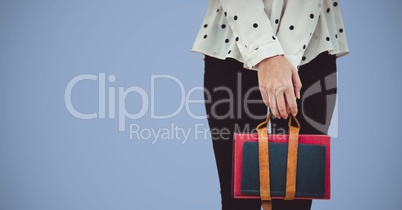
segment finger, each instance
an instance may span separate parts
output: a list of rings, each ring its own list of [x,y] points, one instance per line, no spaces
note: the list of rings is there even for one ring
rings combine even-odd
[[[290,86],[290,87],[285,90],[286,103],[288,107],[287,107],[290,112],[293,116],[296,116],[298,111],[297,106],[296,100],[293,87]]]
[[[269,97],[267,91],[262,87],[260,87],[260,93],[263,101],[266,106],[269,106]]]
[[[297,98],[300,99],[300,92],[302,85],[299,75],[297,70],[293,68],[292,71],[292,80],[294,88],[294,93]]]
[[[270,109],[272,113],[276,118],[281,119],[281,118],[277,109],[275,94],[273,93],[272,93],[267,96],[269,96],[270,108]]]
[[[288,116],[286,105],[284,94],[284,92],[282,91],[278,91],[276,95],[277,109],[279,112],[280,116],[286,119]]]

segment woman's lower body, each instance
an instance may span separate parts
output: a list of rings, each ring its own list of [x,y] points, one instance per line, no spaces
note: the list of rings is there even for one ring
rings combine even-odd
[[[205,103],[208,120],[219,177],[223,210],[261,210],[261,202],[257,199],[233,199],[231,192],[233,132],[254,132],[257,125],[264,120],[267,114],[267,108],[262,101],[258,86],[257,71],[244,69],[243,64],[233,59],[222,60],[206,56],[205,63],[204,85],[205,89]],[[335,106],[336,86],[336,57],[324,52],[308,63],[299,68],[299,75],[302,82],[301,99],[297,101],[298,107],[297,117],[301,125],[300,134],[327,134],[330,120]],[[273,200],[273,210],[310,210],[312,200],[294,200],[290,201],[278,200]],[[273,117],[271,121],[271,132],[275,134],[287,133],[287,119],[277,119]]]

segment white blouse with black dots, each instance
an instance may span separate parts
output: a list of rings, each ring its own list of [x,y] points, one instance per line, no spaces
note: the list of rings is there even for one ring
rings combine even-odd
[[[222,0],[210,0],[206,14],[191,51],[197,52],[217,58],[222,59],[230,57],[244,63],[244,68],[256,70],[256,64],[266,58],[278,55],[284,55],[291,63],[296,68],[309,62],[322,52],[326,51],[338,57],[345,55],[349,52],[341,12],[338,2],[333,0]]]

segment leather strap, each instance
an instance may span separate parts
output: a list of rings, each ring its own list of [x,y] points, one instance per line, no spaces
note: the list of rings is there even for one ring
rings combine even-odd
[[[269,200],[263,200],[261,201],[262,203],[263,210],[272,210],[272,201],[271,200],[267,201]]]
[[[296,118],[293,116],[289,118],[289,124],[288,122],[289,130],[288,155],[287,158],[287,170],[286,185],[286,189],[285,200],[294,200],[296,191],[296,176],[297,166],[298,144],[298,140],[300,125]],[[293,117],[297,123],[298,127],[292,126],[291,123]]]
[[[270,183],[269,160],[269,155],[268,132],[267,128],[271,115],[270,111],[265,121],[261,123],[257,126],[258,137],[259,155],[259,165],[260,187],[260,194],[262,205],[264,210],[272,210],[272,200],[270,192]],[[295,198],[296,186],[297,156],[298,146],[298,138],[300,127],[298,120],[294,116],[290,116],[288,124],[289,128],[288,158],[287,165],[286,192],[285,196],[285,200],[292,200]],[[297,127],[291,125],[292,119],[293,118],[297,124]]]
[[[272,113],[269,113],[266,120],[257,126],[258,136],[259,158],[259,166],[260,188],[260,194],[262,205],[264,210],[271,210],[272,208],[271,198],[270,191],[270,180],[269,165],[269,161],[268,134],[267,127],[271,114]]]

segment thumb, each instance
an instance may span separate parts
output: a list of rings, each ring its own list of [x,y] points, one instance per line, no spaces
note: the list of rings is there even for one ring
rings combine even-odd
[[[292,68],[292,81],[293,83],[295,96],[299,99],[300,99],[300,92],[302,85],[298,72],[296,69]]]

